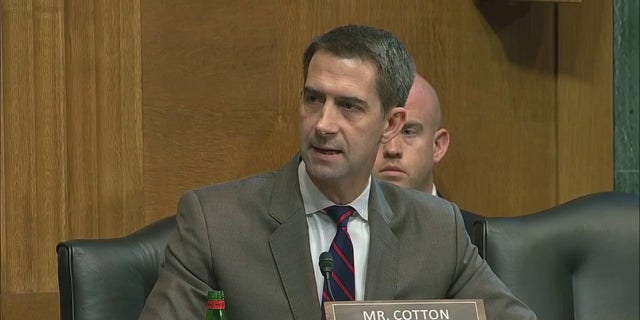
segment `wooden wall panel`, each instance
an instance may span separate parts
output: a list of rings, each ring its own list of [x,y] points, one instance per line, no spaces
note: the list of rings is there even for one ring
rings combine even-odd
[[[0,309],[0,320],[18,320],[59,319],[59,296],[57,292],[49,292],[45,293],[27,293],[17,294],[13,293],[0,295],[1,302]]]
[[[143,208],[141,75],[139,2],[126,0],[82,1],[43,0],[23,1],[6,1],[2,0],[2,52],[1,167],[1,176],[0,293],[2,319],[35,319],[45,314],[47,318],[56,318],[58,313],[57,294],[57,267],[55,245],[61,240],[83,237],[91,238],[120,236],[139,228],[144,223]]]
[[[192,188],[233,179],[261,171],[270,170],[292,157],[297,147],[295,128],[297,121],[296,106],[279,100],[279,72],[284,65],[298,61],[283,61],[278,55],[288,49],[282,39],[287,36],[278,24],[283,17],[282,7],[271,1],[190,1],[186,2],[164,1],[142,1],[142,40],[143,70],[145,210],[149,221],[174,213],[180,193]],[[297,92],[288,92],[289,97],[297,97]],[[287,81],[297,81],[298,77]]]
[[[64,121],[65,104],[64,99],[63,11],[62,3],[45,0],[34,1],[34,42],[33,69],[34,125],[35,148],[29,156],[35,163],[33,180],[29,183],[34,186],[32,197],[33,204],[31,212],[23,212],[25,220],[30,222],[29,228],[20,232],[25,241],[24,246],[12,247],[14,250],[28,252],[26,256],[29,261],[33,255],[38,257],[34,264],[31,260],[25,265],[15,265],[18,272],[28,272],[29,276],[34,278],[33,282],[20,289],[28,291],[34,287],[46,292],[56,291],[56,276],[51,270],[57,270],[55,255],[50,244],[57,242],[63,234],[63,220],[66,210],[66,155]],[[34,159],[33,154],[44,155]],[[27,265],[31,268],[24,270]]]
[[[28,213],[32,212],[33,180],[35,163],[28,157],[34,150],[34,131],[33,72],[33,60],[29,59],[33,53],[33,4],[16,1],[10,3],[5,1],[3,5],[3,60],[17,63],[3,63],[3,115],[2,136],[2,197],[0,205],[2,209],[2,245],[0,258],[3,264],[0,277],[3,291],[12,289],[18,290],[29,286],[30,279],[17,268],[10,266],[8,262],[25,265],[29,262],[25,251],[11,249],[6,239],[13,239],[12,243],[16,243],[16,247],[26,246],[25,231],[29,229],[30,219]],[[22,85],[20,86],[4,86],[8,80]],[[6,190],[12,190],[10,195]]]
[[[66,72],[66,102],[67,106],[66,119],[67,136],[72,138],[74,142],[67,145],[68,163],[68,194],[73,196],[68,197],[67,224],[69,238],[76,238],[81,237],[94,238],[99,236],[99,223],[97,218],[99,212],[98,189],[98,171],[97,130],[96,81],[97,77],[95,63],[96,58],[95,39],[95,6],[94,1],[76,1],[66,3],[65,12],[65,28],[67,36],[65,44]]]
[[[584,194],[600,191],[613,191],[613,44],[612,0],[584,1],[579,5],[558,5],[558,84],[557,88],[558,136],[558,201],[564,202]]]
[[[414,55],[419,69],[441,93],[446,124],[452,130],[453,146],[437,176],[439,187],[450,198],[468,209],[492,215],[510,215],[549,207],[556,202],[556,174],[555,143],[555,7],[551,4],[518,5],[492,4],[481,6],[465,1],[439,2],[412,1],[400,6],[388,1],[315,1],[284,3],[280,1],[253,3],[249,1],[232,5],[209,1],[142,1],[144,140],[145,207],[148,221],[173,213],[180,194],[190,188],[227,180],[278,167],[297,150],[297,101],[302,82],[301,53],[312,37],[340,24],[353,23],[371,24],[390,30],[399,36]],[[542,186],[534,192],[522,186]],[[236,21],[254,21],[247,25]],[[275,17],[265,21],[263,16]]]
[[[66,31],[68,35],[66,43],[67,103],[68,158],[69,168],[69,208],[67,216],[69,227],[69,237],[112,237],[128,233],[143,225],[142,128],[140,41],[140,18],[139,1],[70,1],[66,3]]]
[[[418,62],[440,94],[443,116],[443,125],[449,129],[451,136],[449,151],[442,163],[436,166],[436,182],[441,192],[465,209],[488,216],[505,216],[516,215],[552,206],[555,202],[555,88],[555,27],[554,6],[549,4],[510,4],[481,2],[475,11],[471,2],[462,10],[454,10],[454,4],[439,8],[436,12],[450,12],[449,16],[432,27],[435,50],[426,47],[421,50],[428,55]],[[456,25],[448,29],[440,25]]]
[[[122,141],[120,153],[122,166],[121,173],[122,186],[121,195],[123,209],[121,219],[124,223],[124,228],[116,229],[117,235],[127,234],[145,224],[144,213],[143,136],[142,83],[141,37],[140,1],[122,0],[118,9],[119,15],[119,39],[117,48],[120,52],[118,63],[119,67],[118,80],[120,84],[120,90],[116,102],[120,109],[121,115],[120,122],[122,126],[120,133]]]
[[[149,222],[174,213],[179,195],[188,189],[280,167],[298,150],[297,111],[302,78],[301,54],[311,37],[342,23],[366,23],[389,29],[399,36],[414,55],[420,72],[437,88],[443,105],[444,123],[454,136],[450,152],[436,174],[439,190],[464,208],[488,215],[517,215],[548,207],[578,195],[612,188],[611,1],[574,4],[528,3],[512,4],[465,1],[405,1],[401,7],[392,1],[272,1],[37,0],[0,0],[1,19],[0,198],[0,319],[31,319],[42,313],[57,319],[57,289],[54,246],[60,240],[75,238],[100,238],[124,235]]]
[[[111,155],[97,158],[98,175],[97,186],[99,209],[98,221],[100,228],[100,237],[117,236],[131,232],[144,224],[144,217],[142,209],[143,182],[142,167],[142,128],[140,48],[140,16],[139,3],[128,0],[110,1],[95,1],[95,47],[96,57],[95,66],[97,76],[94,80],[96,84],[96,134],[98,155]]]
[[[3,47],[3,59],[20,63],[3,64],[5,79],[16,85],[5,86],[3,110],[3,168],[2,183],[4,192],[2,202],[3,232],[2,263],[2,291],[7,292],[27,292],[32,288],[40,288],[46,291],[54,291],[55,275],[48,271],[55,270],[55,254],[51,247],[61,236],[61,221],[65,207],[65,159],[63,113],[64,107],[62,37],[62,8],[59,3],[44,1],[24,2],[18,1],[14,3],[6,3],[5,12],[6,26],[10,28],[4,35],[3,39],[8,45]],[[12,245],[6,245],[8,239]],[[35,157],[37,153],[44,156]]]

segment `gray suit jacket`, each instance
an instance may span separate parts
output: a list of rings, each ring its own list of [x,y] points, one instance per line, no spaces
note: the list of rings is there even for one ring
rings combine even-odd
[[[177,229],[168,242],[165,265],[159,270],[159,278],[146,303],[140,319],[204,319],[206,310],[206,294],[212,287],[225,290],[228,318],[235,320],[270,319],[284,320],[289,319],[308,320],[321,319],[321,313],[311,257],[307,223],[297,177],[298,156],[280,170],[188,192],[180,200],[177,217]],[[488,319],[535,319],[533,313],[521,302],[515,298],[478,255],[467,234],[458,208],[450,202],[419,192],[374,180],[369,199],[370,247],[367,269],[365,300],[463,298],[484,298]]]

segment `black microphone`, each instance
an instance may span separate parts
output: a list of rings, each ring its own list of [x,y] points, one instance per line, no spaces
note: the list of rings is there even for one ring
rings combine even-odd
[[[321,252],[319,259],[319,267],[322,274],[324,278],[324,282],[329,294],[331,301],[335,301],[332,291],[330,281],[331,275],[333,271],[334,263],[332,256],[329,252]]]

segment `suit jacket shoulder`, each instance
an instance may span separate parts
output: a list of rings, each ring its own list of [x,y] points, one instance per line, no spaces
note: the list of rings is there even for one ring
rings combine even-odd
[[[384,267],[385,273],[373,272],[377,279],[367,277],[367,296],[369,284],[378,281],[395,281],[396,288],[392,299],[403,299],[479,298],[484,300],[488,319],[536,319],[531,310],[513,295],[491,270],[484,260],[478,256],[476,247],[472,244],[468,235],[459,208],[447,200],[414,190],[402,188],[383,182],[378,182],[372,186],[371,204],[370,221],[372,247],[369,252],[373,252],[375,238],[390,232],[392,241],[387,241],[387,247],[395,247],[395,250],[385,249],[391,258],[386,260],[386,264],[396,264],[397,268]],[[379,214],[388,222],[387,226],[380,226],[375,217]]]
[[[230,319],[319,319],[321,315],[315,285],[315,279],[310,255],[308,229],[297,178],[297,156],[282,169],[234,181],[205,187],[185,193],[179,201],[177,217],[177,229],[168,242],[164,266],[159,271],[159,277],[147,300],[141,319],[203,319],[206,311],[206,295],[211,288],[223,289]]]

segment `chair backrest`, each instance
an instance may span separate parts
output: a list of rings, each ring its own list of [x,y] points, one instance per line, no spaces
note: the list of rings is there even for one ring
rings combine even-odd
[[[531,307],[541,320],[639,319],[639,195],[614,192],[591,194],[543,211],[522,217],[492,218],[477,221],[474,225],[474,237],[480,250],[488,263],[494,271],[516,295]]]
[[[157,280],[159,266],[164,262],[164,251],[169,236],[175,228],[175,216],[171,216],[149,225],[125,237],[112,239],[72,240],[59,243],[56,248],[58,256],[58,277],[60,293],[60,311],[62,320],[80,320],[117,319],[121,320],[138,319],[148,295]]]

